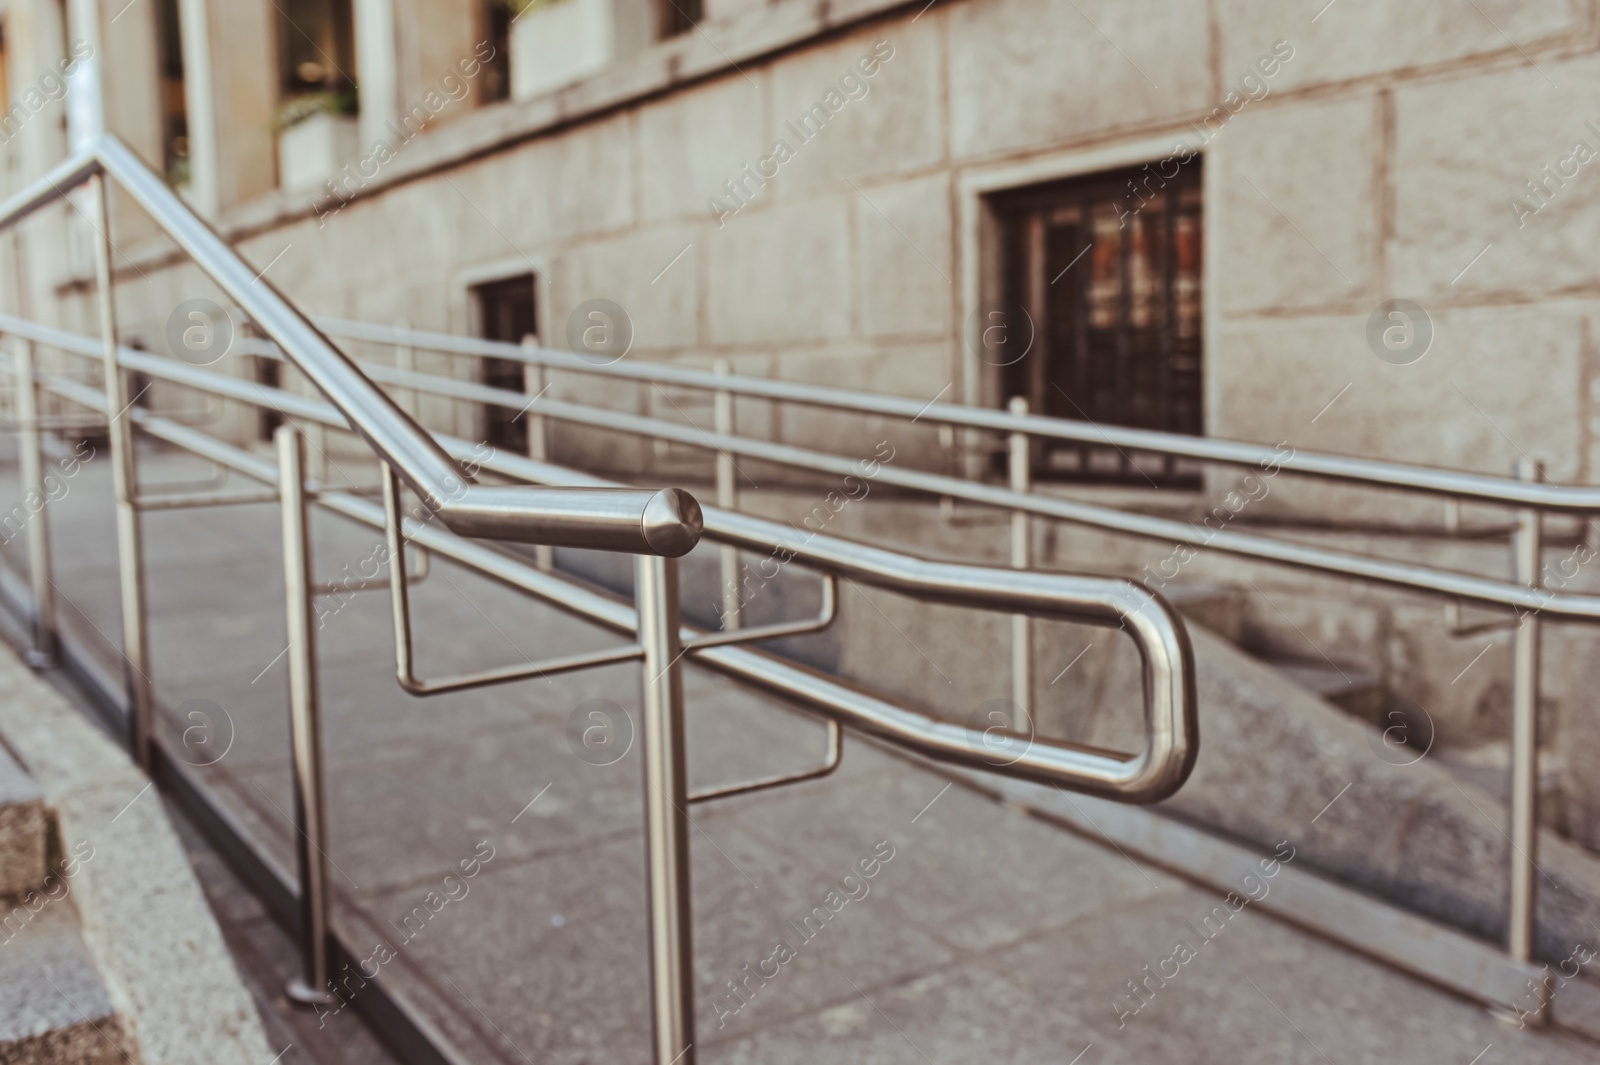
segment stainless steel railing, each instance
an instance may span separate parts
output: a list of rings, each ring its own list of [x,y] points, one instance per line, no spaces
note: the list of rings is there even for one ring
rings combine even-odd
[[[718,511],[708,511],[707,532],[726,546],[738,545],[729,514],[739,503],[731,465],[738,458],[842,477],[854,471],[854,460],[819,449],[740,435],[734,430],[733,397],[872,416],[890,421],[925,422],[1002,437],[1007,461],[1006,484],[988,483],[925,470],[883,467],[875,481],[946,500],[963,500],[1011,514],[1010,558],[1020,572],[1031,566],[1031,522],[1043,519],[1229,554],[1240,558],[1442,597],[1457,619],[1461,602],[1510,609],[1510,618],[1491,627],[1514,626],[1512,701],[1508,954],[1520,962],[1532,958],[1536,914],[1538,705],[1540,686],[1540,620],[1600,621],[1600,594],[1545,588],[1542,575],[1543,512],[1584,515],[1600,511],[1600,486],[1544,484],[1541,470],[1525,461],[1511,478],[1387,461],[1116,427],[1031,415],[1019,399],[1001,411],[733,374],[724,362],[708,370],[632,360],[600,364],[526,340],[519,345],[408,328],[325,318],[317,321],[331,336],[406,350],[521,361],[540,385],[519,393],[371,361],[360,364],[373,379],[407,391],[529,411],[531,454],[548,454],[554,424],[604,428],[714,452]],[[1334,482],[1415,492],[1514,509],[1513,573],[1504,579],[1375,557],[1233,529],[1200,529],[1188,522],[1038,493],[1030,484],[1030,444],[1039,439],[1070,441],[1236,466],[1269,467]],[[542,396],[530,405],[552,372],[699,390],[711,396],[715,424],[703,427]],[[1032,621],[1020,612],[1013,624],[1012,691],[1021,721],[1030,716]],[[247,343],[245,350],[267,358],[275,355],[269,343]],[[732,585],[737,559],[724,554],[724,585]],[[723,614],[733,626],[738,624],[737,599],[725,603]],[[538,476],[504,461],[497,468],[532,480]]]
[[[156,748],[140,513],[277,499],[282,509],[303,971],[290,985],[290,996],[306,1004],[328,1001],[329,918],[317,695],[315,596],[327,588],[314,579],[308,531],[312,505],[385,532],[394,608],[397,680],[409,694],[425,696],[626,660],[641,662],[654,1052],[658,1063],[695,1061],[687,806],[817,777],[837,766],[843,725],[926,756],[1130,802],[1153,802],[1172,794],[1186,779],[1199,752],[1192,655],[1181,619],[1161,597],[1133,581],[936,562],[821,535],[794,550],[781,526],[727,510],[706,512],[685,491],[628,488],[513,456],[482,463],[519,483],[501,485],[476,482],[461,465],[472,445],[424,431],[364,372],[183,204],[154,173],[113,137],[103,137],[0,206],[0,230],[85,183],[91,187],[100,341],[1,315],[0,331],[13,337],[22,481],[32,490],[43,483],[38,389],[103,415],[111,438],[130,746],[147,767]],[[741,644],[822,628],[833,620],[831,581],[855,580],[927,601],[1124,628],[1142,657],[1146,735],[1141,751],[1123,756],[1015,731],[975,729],[836,681]],[[106,179],[116,180],[327,399],[323,402],[128,349],[117,342]],[[405,554],[411,544],[635,638],[626,648],[428,680],[414,675]],[[684,766],[682,668],[687,659],[797,701],[829,722],[827,760],[816,770],[689,793]],[[682,626],[676,558],[694,548],[710,520],[710,538],[744,549],[790,548],[793,563],[824,573],[831,589],[820,618],[709,635]],[[290,422],[276,430],[276,464],[128,401],[127,376],[133,372],[280,413]],[[629,608],[479,541],[487,539],[614,550],[637,554],[636,606]],[[303,431],[295,424],[352,431],[369,445],[382,466],[384,504],[334,489],[306,475]],[[156,494],[139,491],[134,430],[268,486],[268,493],[206,489]],[[35,665],[49,662],[56,639],[48,524],[42,511],[28,525]],[[100,361],[104,387],[37,369],[38,345]],[[402,511],[403,484],[423,502],[413,521]]]
[[[929,602],[1126,628],[1145,661],[1147,746],[1133,759],[1116,759],[1044,738],[991,735],[881,700],[854,698],[838,682],[800,683],[773,662],[752,670],[743,656],[718,659],[720,649],[815,630],[810,622],[711,635],[685,629],[691,657],[740,666],[723,671],[800,699],[842,717],[848,725],[894,739],[924,755],[981,767],[1004,760],[1014,774],[1143,803],[1158,801],[1174,791],[1196,754],[1184,717],[1192,712],[1192,684],[1183,675],[1183,662],[1190,656],[1182,623],[1164,599],[1133,581],[937,562],[820,534],[798,544],[782,524],[718,508],[704,509],[704,537],[747,550],[768,552],[782,547],[797,565]],[[122,367],[151,378],[276,411],[301,423],[342,428],[341,412],[328,403],[124,347],[118,353]],[[255,479],[267,480],[261,460],[179,423],[136,408],[129,413],[143,431]],[[499,454],[480,460],[485,470],[561,488],[614,488],[611,482],[517,456]],[[0,332],[71,354],[89,355],[94,342],[81,336],[0,314]],[[514,679],[505,672],[424,682],[411,674],[407,625],[399,630],[397,671],[403,686],[417,693],[431,693]],[[325,507],[383,529],[377,506],[357,496],[320,489],[316,496]],[[42,387],[75,403],[95,406],[99,395],[93,387],[60,375],[38,375]],[[436,436],[445,453],[465,458],[473,454],[473,443],[442,434]],[[407,540],[435,550],[435,530],[409,522]],[[504,575],[504,565],[475,554],[467,564]],[[552,578],[536,568],[546,582],[521,586],[549,598]],[[591,618],[610,625],[617,615],[599,610]],[[512,669],[548,673],[549,663]],[[458,562],[469,557],[439,550]]]

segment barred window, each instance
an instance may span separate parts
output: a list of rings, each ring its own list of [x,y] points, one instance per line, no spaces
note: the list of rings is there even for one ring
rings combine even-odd
[[[1201,158],[1197,154],[1182,162],[1175,157],[1145,166],[1086,176],[996,195],[991,202],[1001,223],[1004,301],[1026,312],[1033,348],[1001,371],[1002,395],[1027,397],[1032,412],[1099,424],[1193,434],[1203,433]],[[1033,455],[1036,477],[1167,486],[1197,485],[1200,469],[1182,459],[1102,445],[1040,440]]]

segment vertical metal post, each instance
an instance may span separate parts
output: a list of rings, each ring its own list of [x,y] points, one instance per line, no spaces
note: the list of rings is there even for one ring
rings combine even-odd
[[[396,368],[409,373],[417,370],[415,347],[406,340],[395,345]],[[421,420],[420,401],[418,390],[411,388],[396,389],[396,400],[414,419]],[[409,322],[403,319],[395,324],[399,330],[409,332]]]
[[[730,545],[723,545],[719,551],[722,594],[722,626],[725,631],[737,630],[741,627],[740,566],[738,549]],[[737,490],[733,457],[725,451],[719,450],[716,457],[715,473],[717,506],[726,509],[735,509],[737,505]],[[729,391],[719,389],[714,394],[714,431],[720,435],[732,435],[735,431],[734,395]],[[728,359],[718,358],[712,368],[716,375],[727,376],[733,371]]]
[[[644,652],[642,664],[643,694],[642,746],[644,765],[653,1047],[655,1065],[695,1065],[695,1033],[688,805],[684,744],[678,570],[676,559],[640,555],[636,565],[639,638]]]
[[[1032,638],[1032,620],[1026,615],[1012,615],[1012,699],[1017,708],[1017,718],[1012,724],[1015,731],[1030,736],[1032,732],[1033,659]],[[1031,492],[1031,453],[1029,436],[1022,432],[1012,432],[1008,439],[1008,468],[1010,489],[1020,492]],[[1027,512],[1019,510],[1013,513],[1011,523],[1011,564],[1013,568],[1026,569],[1031,566],[1031,519]],[[1028,399],[1014,396],[1009,403],[1010,414],[1021,416],[1028,414]]]
[[[275,430],[280,494],[288,651],[290,708],[299,889],[302,973],[289,981],[285,992],[292,1001],[305,1005],[331,1003],[335,997],[328,991],[327,941],[328,923],[326,860],[326,822],[323,796],[318,711],[314,608],[308,507],[305,492],[305,452],[303,435],[293,426],[285,424]]]
[[[306,442],[309,446],[309,470],[313,479],[320,483],[328,480],[328,461],[327,456],[328,436],[326,427],[319,423],[308,423],[306,430]]]
[[[68,0],[66,19],[68,33],[88,46],[89,57],[81,62],[70,82],[67,94],[66,113],[68,147],[74,150],[82,148],[94,141],[105,129],[104,87],[103,76],[104,37],[101,32],[101,0]]]
[[[530,362],[523,365],[524,391],[529,397],[529,407],[525,413],[528,457],[536,461],[546,461],[548,453],[546,420],[542,414],[532,413],[538,398],[542,395],[546,387],[545,369],[542,365]],[[553,570],[553,549],[548,545],[536,545],[534,549],[536,566],[542,571],[549,572]],[[521,346],[526,350],[538,349],[538,338],[531,334],[522,337]]]
[[[25,657],[31,667],[41,669],[52,665],[55,654],[55,602],[48,528],[48,505],[50,498],[44,478],[38,411],[38,395],[35,377],[35,346],[32,341],[19,338],[16,343],[16,409],[19,437],[19,461],[25,504],[30,513],[26,536],[33,615],[32,645]]]
[[[149,770],[153,722],[153,695],[151,688],[140,518],[136,505],[137,471],[126,375],[117,362],[118,331],[112,282],[108,188],[102,175],[89,178],[90,222],[97,231],[93,242],[98,307],[103,345],[103,369],[107,408],[118,553],[123,636],[124,682],[128,697],[130,751],[137,764]]]
[[[1512,720],[1511,724],[1510,907],[1508,950],[1515,960],[1528,961],[1532,959],[1536,929],[1536,877],[1538,817],[1538,707],[1540,687],[1540,623],[1536,612],[1524,613],[1514,635]],[[1529,508],[1518,512],[1513,544],[1515,580],[1535,589],[1541,585],[1542,545],[1541,511]],[[1542,467],[1529,460],[1522,460],[1515,471],[1520,480],[1542,481]]]

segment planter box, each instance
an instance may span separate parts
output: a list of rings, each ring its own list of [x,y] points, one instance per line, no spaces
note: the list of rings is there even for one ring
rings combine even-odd
[[[278,137],[279,184],[285,191],[301,191],[318,189],[344,165],[356,157],[358,148],[358,120],[353,116],[335,115],[324,112],[316,114],[280,133]]]
[[[512,23],[510,40],[511,98],[528,99],[567,85],[641,51],[656,38],[656,10],[651,0],[560,0],[554,4],[526,12]]]

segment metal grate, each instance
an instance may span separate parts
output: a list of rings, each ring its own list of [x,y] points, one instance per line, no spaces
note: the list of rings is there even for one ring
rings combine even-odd
[[[1180,165],[1176,160],[1006,193],[992,201],[1002,224],[1004,290],[1007,303],[1022,308],[1033,323],[1034,350],[1002,370],[1004,397],[1024,396],[1035,413],[1100,424],[1200,435],[1202,431],[1202,235],[1200,158]],[[1033,462],[1035,477],[1161,486],[1198,485],[1199,467],[1172,456],[1076,442],[1052,441],[1035,444]]]

